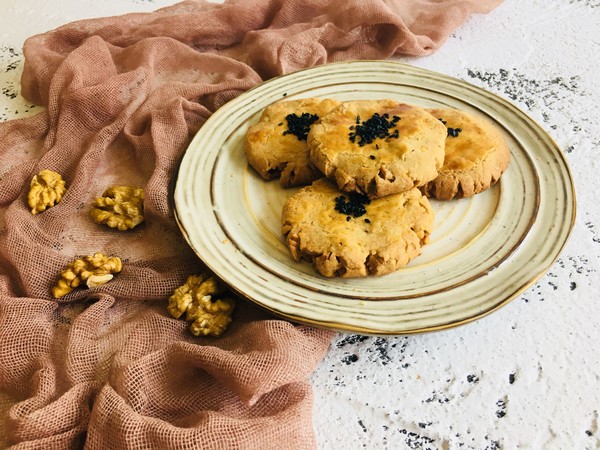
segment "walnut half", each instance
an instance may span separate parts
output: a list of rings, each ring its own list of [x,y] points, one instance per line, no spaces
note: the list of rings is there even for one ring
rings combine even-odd
[[[28,195],[28,204],[31,209],[32,214],[36,214],[42,212],[60,202],[63,196],[66,191],[65,182],[59,173],[46,169],[41,171],[32,178]]]
[[[224,290],[214,277],[204,273],[198,276],[193,275],[188,278],[185,284],[176,289],[169,299],[168,310],[173,317],[179,318],[186,312],[186,319],[190,324],[190,331],[195,335],[211,336],[218,337],[226,330],[232,320],[231,316],[235,306],[235,300],[230,298],[213,299]]]
[[[92,204],[92,208],[90,214],[94,221],[122,231],[133,228],[144,221],[143,208],[144,190],[139,188],[124,186],[115,186],[109,188],[104,192],[102,197],[96,198]]]
[[[114,274],[119,273],[122,269],[122,263],[119,257],[108,257],[101,253],[97,253],[76,260],[68,265],[62,272],[57,284],[52,290],[53,295],[56,299],[62,297],[74,289],[82,284],[86,284],[90,288],[96,287],[104,284],[112,279]]]

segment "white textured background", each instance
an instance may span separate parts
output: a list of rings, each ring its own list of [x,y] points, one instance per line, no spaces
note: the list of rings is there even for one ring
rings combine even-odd
[[[530,114],[554,138],[566,154],[577,189],[578,215],[572,236],[560,259],[535,286],[496,313],[463,327],[431,334],[386,338],[339,335],[312,378],[315,395],[314,422],[320,449],[390,448],[397,449],[600,449],[599,411],[600,407],[600,260],[600,160],[600,0],[507,0],[490,15],[476,16],[456,32],[435,55],[424,58],[402,58],[402,61],[460,78],[505,97]],[[132,11],[149,11],[175,2],[171,0],[0,0],[0,121],[23,116],[39,110],[19,96],[19,78],[23,63],[21,48],[25,38],[76,19],[112,15]]]

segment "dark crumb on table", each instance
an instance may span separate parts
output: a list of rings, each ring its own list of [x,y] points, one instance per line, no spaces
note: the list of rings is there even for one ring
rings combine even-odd
[[[342,362],[348,365],[357,361],[358,360],[358,356],[355,354],[349,354],[351,355],[347,355],[342,358]]]

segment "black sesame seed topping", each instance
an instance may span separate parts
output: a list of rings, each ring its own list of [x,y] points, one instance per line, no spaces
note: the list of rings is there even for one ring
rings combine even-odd
[[[382,114],[374,113],[372,117],[360,124],[360,116],[357,116],[356,126],[353,131],[349,134],[349,138],[352,143],[355,143],[358,137],[358,145],[361,146],[372,143],[376,138],[399,138],[399,133],[397,128],[391,135],[389,130],[395,127],[396,123],[400,120],[400,117],[394,115],[390,121],[387,113]]]
[[[346,219],[346,221],[350,221],[352,217],[351,216],[347,216]]]
[[[290,114],[286,116],[286,118],[288,125],[288,130],[284,131],[283,135],[293,134],[301,141],[306,141],[311,125],[319,119],[318,115],[306,113],[303,113],[299,116],[295,114]]]
[[[335,210],[347,216],[346,220],[349,221],[352,215],[354,217],[359,217],[366,214],[366,210],[365,205],[370,203],[370,199],[366,196],[361,194],[355,193],[350,193],[347,198],[343,195],[339,196],[335,198]]]
[[[372,222],[367,218],[365,218],[364,221],[365,223],[369,224]]]
[[[455,128],[447,127],[447,136],[452,137],[458,137],[459,133],[463,130],[460,128]],[[442,122],[445,125],[447,125],[447,121],[443,120],[442,118],[438,118],[438,120]]]
[[[283,126],[283,122],[281,122],[277,125],[279,126]]]
[[[453,137],[458,137],[459,133],[463,130],[460,128],[452,128],[448,127],[447,130],[447,135]]]
[[[369,156],[371,160],[375,160],[376,159],[375,155],[371,155]]]

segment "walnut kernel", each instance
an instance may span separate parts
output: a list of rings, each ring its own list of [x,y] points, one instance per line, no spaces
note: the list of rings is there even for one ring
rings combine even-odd
[[[219,294],[224,290],[214,277],[204,273],[198,276],[189,276],[185,284],[176,289],[169,299],[168,310],[173,317],[179,318],[186,312],[186,319],[190,324],[190,331],[197,336],[201,335],[218,337],[223,333],[231,322],[231,316],[235,306],[235,300],[230,298],[214,299],[212,297]]]
[[[96,223],[104,224],[112,228],[116,228],[121,231],[127,230],[133,228],[144,221],[143,210],[143,205],[144,193],[143,189],[125,186],[115,186],[109,188],[104,192],[102,197],[96,198],[92,205],[90,215]]]
[[[57,284],[52,290],[53,295],[56,299],[62,297],[74,289],[82,284],[87,284],[88,288],[96,287],[106,283],[113,278],[113,274],[118,273],[122,270],[122,263],[119,257],[108,257],[101,253],[96,253],[80,259],[77,259],[68,265],[62,272]]]
[[[60,202],[66,190],[65,183],[59,173],[46,169],[41,171],[32,178],[28,195],[28,204],[31,209],[32,214],[36,214],[42,212]]]

